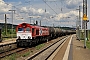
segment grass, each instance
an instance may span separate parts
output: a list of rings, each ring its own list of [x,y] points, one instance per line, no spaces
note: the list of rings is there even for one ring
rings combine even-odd
[[[16,60],[16,54],[12,54],[12,55],[6,57],[0,60]]]
[[[90,41],[87,41],[86,44],[87,48],[89,48],[90,50]]]
[[[2,40],[5,41],[3,40],[8,40],[12,38],[12,37],[15,38],[16,38],[16,34],[11,34],[13,35],[9,34],[5,35],[2,34]]]
[[[22,57],[26,57],[26,56],[30,55],[30,52],[26,52],[26,53],[22,55]]]
[[[45,45],[43,44],[39,44],[41,45],[37,45],[36,48],[38,50]]]
[[[88,39],[86,42],[86,46],[89,50],[90,48],[90,41]],[[83,43],[84,45],[84,40],[82,41]]]
[[[14,55],[11,55],[9,59],[12,60],[16,60],[15,56],[16,58],[16,54],[12,54]]]
[[[14,54],[13,54],[9,56],[7,56],[1,59],[2,60],[17,60],[17,58],[22,57],[20,56],[25,57],[29,55],[31,55],[29,54],[34,52],[32,51],[28,51],[30,52],[26,52],[23,54],[16,54],[18,53]]]

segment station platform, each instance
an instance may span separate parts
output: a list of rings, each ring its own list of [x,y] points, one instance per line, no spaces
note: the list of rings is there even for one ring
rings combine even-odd
[[[59,50],[53,59],[49,59],[52,60],[90,60],[90,49],[86,48],[85,50],[84,45],[84,41],[82,40],[78,41],[80,40],[77,40],[76,35],[73,35],[69,38],[71,39],[68,39],[66,43],[62,46],[63,47],[59,49]]]
[[[86,49],[84,48],[84,41],[83,40],[81,40],[80,41],[76,39],[76,35],[73,36],[72,43],[71,43],[71,49],[70,49],[72,52],[71,52],[72,54],[70,54],[68,60],[90,60],[90,49],[87,48]],[[70,57],[70,55],[74,55]],[[72,50],[71,49],[72,49]]]

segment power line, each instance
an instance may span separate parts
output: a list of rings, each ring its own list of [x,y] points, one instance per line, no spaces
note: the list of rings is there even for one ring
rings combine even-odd
[[[55,10],[50,7],[46,2],[46,1],[43,0],[45,4],[47,4],[47,6],[53,10],[56,14],[58,14]]]
[[[54,1],[57,7],[62,11],[62,8],[59,7],[55,1]]]

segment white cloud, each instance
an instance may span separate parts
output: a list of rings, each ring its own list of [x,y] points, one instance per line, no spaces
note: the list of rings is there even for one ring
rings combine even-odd
[[[50,1],[51,2],[56,1],[58,0],[43,0],[47,2]]]
[[[75,8],[80,5],[81,6],[82,6],[83,0],[46,0],[44,1],[51,2],[58,2],[64,7],[69,8],[67,9],[71,9]],[[62,3],[60,3],[60,2],[61,2]]]
[[[0,0],[0,12],[8,12],[9,8],[10,10],[12,6],[12,4],[8,4],[6,3],[2,0]]]
[[[4,12],[4,13],[9,11],[7,10],[9,10],[13,7],[11,6],[16,6],[16,10],[15,8],[16,12],[15,16],[17,16],[14,18],[18,20],[15,20],[14,24],[15,22],[16,24],[24,21],[27,22],[30,20],[28,16],[41,16],[41,17],[37,19],[38,18],[32,18],[32,20],[40,20],[47,21],[51,22],[47,24],[51,24],[56,22],[54,21],[65,19],[65,17],[73,17],[71,18],[70,19],[74,20],[77,18],[74,16],[78,16],[78,11],[74,11],[71,9],[75,9],[78,8],[79,4],[81,7],[82,3],[82,0],[49,0],[44,0],[47,1],[47,2],[50,7],[49,7],[46,5],[47,12],[45,12],[45,4],[43,1],[42,3],[37,5],[37,1],[36,3],[33,2],[35,1],[31,2],[31,6],[26,4],[25,6],[23,3],[24,2],[14,2],[14,5],[11,1],[12,4],[7,4],[2,0],[0,0],[0,12]],[[59,14],[60,10],[61,9],[57,9],[58,7],[56,5],[57,4],[59,7],[60,8],[62,8],[61,14],[60,12]],[[11,11],[9,15],[6,16],[10,18],[11,18],[12,14],[11,16]],[[54,9],[56,13],[57,11],[58,15],[55,14],[54,11],[51,10]],[[0,15],[0,18],[1,22],[4,18],[3,16],[3,19]],[[65,25],[65,22],[63,22],[63,25]],[[56,1],[56,3],[55,5],[55,1]],[[10,19],[9,23],[11,21]],[[38,1],[42,1],[40,0],[39,0]],[[51,7],[52,9],[49,8]],[[66,26],[68,25],[67,23]],[[55,18],[52,18],[53,17]],[[21,19],[22,18],[24,19]]]
[[[49,11],[48,10],[45,14],[45,10],[44,10],[41,8],[35,9],[37,8],[32,7],[28,8],[29,7],[21,7],[20,11],[21,10],[20,12],[22,12],[26,13],[30,15],[45,15],[47,12],[49,15]]]
[[[65,13],[61,13],[56,16],[57,21],[58,20],[62,20],[60,19],[71,17],[69,18],[73,17],[78,16],[79,13],[76,11],[72,11]]]
[[[4,20],[0,20],[0,22],[4,22]]]
[[[6,3],[2,0],[0,0],[0,22],[4,22],[4,17],[5,15],[4,14],[8,12],[9,12],[10,8],[11,10],[12,4],[8,4]]]
[[[44,13],[44,10],[42,9],[38,9],[38,11],[37,9],[38,13]]]
[[[26,12],[28,11],[26,7],[23,7],[22,6],[21,11]]]
[[[66,7],[70,9],[75,8],[80,5],[81,5],[83,1],[81,0],[66,0],[65,3],[66,3]]]
[[[30,8],[30,11],[34,13],[32,14],[44,14],[45,12],[42,8],[36,9],[34,8]],[[49,13],[49,12],[48,11],[48,13]]]

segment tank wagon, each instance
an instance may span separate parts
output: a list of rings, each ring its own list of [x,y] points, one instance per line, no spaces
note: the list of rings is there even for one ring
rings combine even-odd
[[[72,34],[71,30],[70,33],[69,32],[70,31],[63,30],[59,28],[49,27],[44,27],[31,25],[27,23],[22,23],[20,24],[16,27],[17,38],[16,43],[17,41],[17,46],[29,46],[37,44],[44,41],[50,40],[54,38],[56,38],[63,35],[66,35],[68,31],[68,34],[71,34]]]

